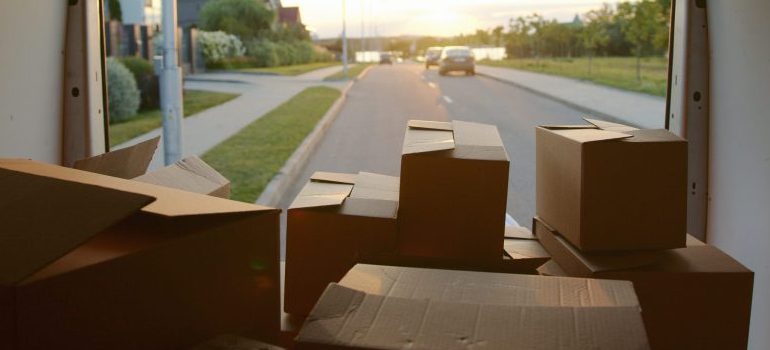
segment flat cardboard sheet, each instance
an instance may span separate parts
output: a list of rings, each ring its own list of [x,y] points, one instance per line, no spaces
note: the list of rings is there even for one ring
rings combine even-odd
[[[230,194],[230,181],[196,156],[192,156],[181,160],[173,164],[144,175],[136,177],[134,180],[146,183],[178,189],[190,192],[204,194],[227,199]]]
[[[470,348],[499,349],[511,349],[514,343],[516,349],[649,349],[639,309],[635,306],[594,308],[578,307],[552,307],[464,303],[411,297],[407,298],[369,294],[334,284],[330,284],[302,328],[297,338],[299,349],[310,349],[319,343],[333,348],[382,349],[466,349]]]
[[[148,140],[135,145],[88,158],[75,161],[73,167],[76,169],[127,179],[131,179],[139,176],[145,174],[151,162],[160,140],[160,136]]]
[[[541,276],[418,268],[377,265],[357,264],[339,281],[340,286],[361,291],[368,294],[417,299],[429,299],[454,302],[488,304],[530,306],[597,307],[614,307],[618,306],[637,307],[639,304],[630,282],[587,279],[579,278],[545,278]]]

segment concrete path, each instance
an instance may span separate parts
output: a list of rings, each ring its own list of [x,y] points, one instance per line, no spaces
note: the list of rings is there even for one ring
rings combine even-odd
[[[294,77],[248,74],[229,72],[200,74],[186,78],[185,89],[189,89],[236,93],[242,95],[226,103],[206,110],[184,119],[183,126],[183,156],[197,155],[199,156],[236,133],[246,126],[308,87],[322,85],[329,86],[341,89],[347,82],[323,82],[323,78],[340,70],[341,65],[318,70]],[[114,147],[118,149],[133,145],[162,134],[162,129],[157,129]],[[162,140],[150,166],[150,170],[163,167],[163,147]]]
[[[548,97],[590,114],[607,119],[613,119],[619,122],[643,128],[664,128],[664,118],[666,103],[664,98],[641,93],[632,92],[568,78],[513,69],[479,65],[476,69],[477,73],[504,82],[516,85],[520,87]]]

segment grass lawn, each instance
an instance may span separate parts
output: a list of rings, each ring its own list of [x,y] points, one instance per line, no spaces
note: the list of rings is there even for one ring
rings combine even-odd
[[[339,62],[333,61],[328,62],[320,62],[304,64],[272,67],[256,68],[247,68],[239,69],[239,71],[248,72],[269,73],[288,76],[295,76],[319,69],[339,65]]]
[[[110,147],[120,144],[133,138],[153,130],[161,126],[162,122],[162,115],[160,109],[155,110],[141,111],[134,118],[124,121],[111,124],[109,128],[110,142]],[[192,115],[230,100],[240,95],[236,94],[191,90],[184,90],[183,107],[185,117]]]
[[[352,79],[356,77],[364,70],[372,64],[356,64],[349,67],[348,72],[348,77]],[[335,73],[324,78],[324,81],[329,81],[342,80],[346,78],[341,69],[339,72]]]
[[[622,89],[650,94],[658,96],[665,96],[667,83],[667,59],[662,57],[646,57],[641,59],[641,83],[636,80],[636,57],[593,57],[592,74],[588,75],[588,57],[580,58],[543,58],[538,62],[535,58],[521,59],[509,59],[501,61],[483,61],[479,64],[493,66],[513,68],[575,78]]]
[[[250,124],[236,134],[209,151],[201,158],[205,161],[231,181],[231,199],[253,203],[271,180],[340,95],[340,90],[328,87],[315,86],[304,90],[289,100]]]

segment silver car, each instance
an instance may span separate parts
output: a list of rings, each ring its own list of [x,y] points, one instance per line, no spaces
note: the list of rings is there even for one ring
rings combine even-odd
[[[472,51],[468,47],[462,46],[450,46],[443,49],[439,63],[439,74],[444,75],[453,71],[462,71],[469,75],[475,75],[475,59]]]

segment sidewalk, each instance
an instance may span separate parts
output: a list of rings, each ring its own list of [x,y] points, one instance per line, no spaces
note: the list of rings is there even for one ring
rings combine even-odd
[[[187,77],[184,85],[185,89],[238,93],[242,95],[232,100],[184,119],[182,128],[183,150],[183,157],[193,155],[199,156],[233,135],[268,112],[277,107],[308,87],[322,85],[334,87],[340,89],[345,86],[345,82],[323,82],[322,78],[341,69],[340,67],[330,67],[293,77],[231,73],[208,73]],[[116,149],[127,147],[163,134],[159,128],[114,147]],[[163,144],[162,139],[150,166],[150,170],[163,167]]]
[[[618,122],[642,128],[664,128],[664,118],[666,103],[665,98],[608,87],[568,78],[507,68],[502,68],[479,65],[475,68],[477,73],[503,82],[509,83],[556,100],[601,118],[613,119]]]

